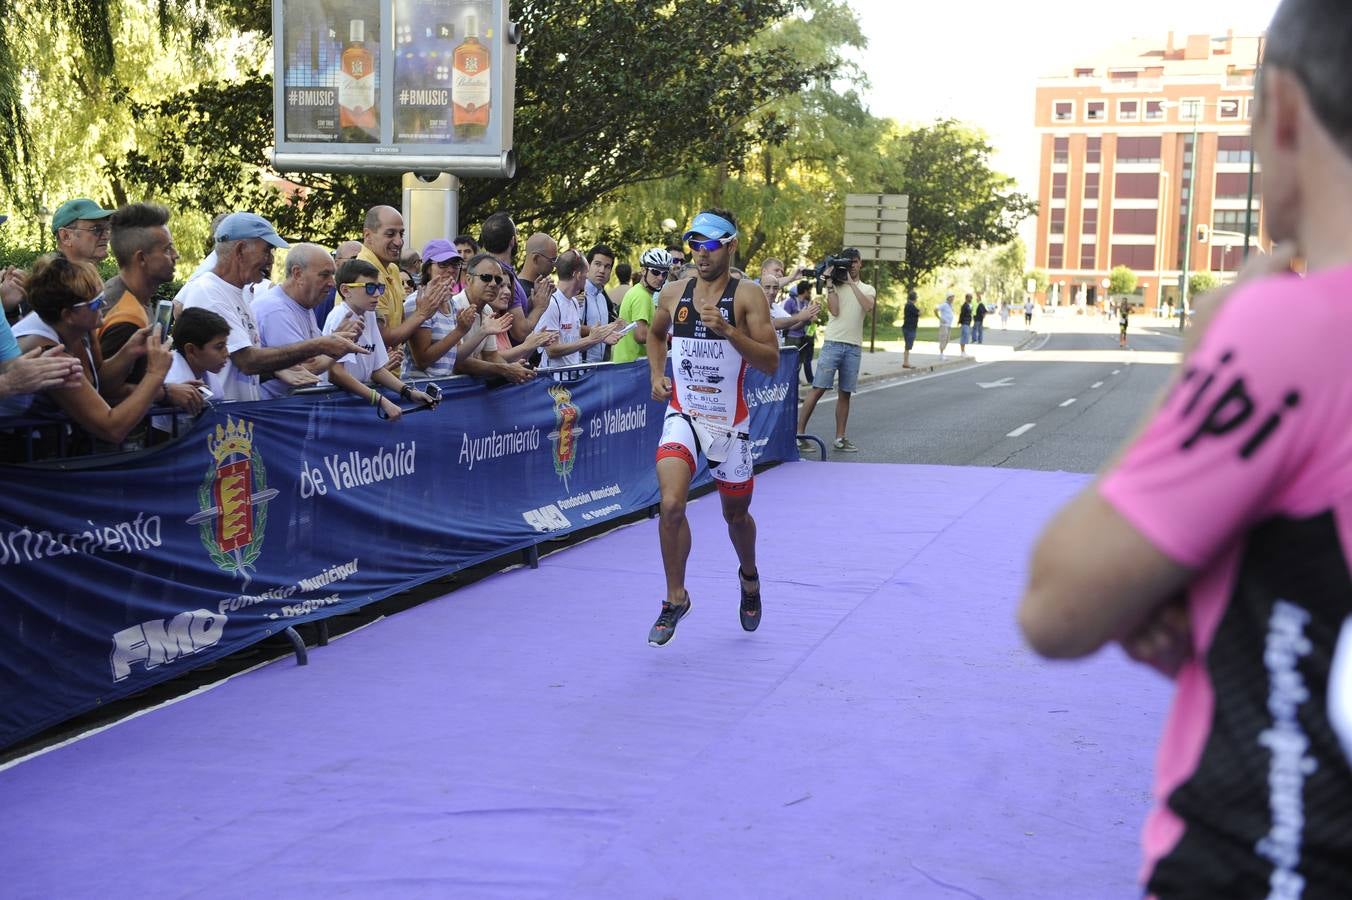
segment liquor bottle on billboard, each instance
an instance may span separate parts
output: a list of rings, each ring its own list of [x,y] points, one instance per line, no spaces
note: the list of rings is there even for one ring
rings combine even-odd
[[[486,135],[491,105],[491,62],[488,47],[479,41],[478,16],[470,13],[466,19],[465,39],[455,50],[453,55],[452,116],[456,139],[465,141],[482,139]]]
[[[342,139],[347,142],[375,142],[379,139],[377,117],[375,63],[374,54],[365,46],[365,21],[360,19],[353,19],[350,24],[350,42],[341,55],[338,94]]]

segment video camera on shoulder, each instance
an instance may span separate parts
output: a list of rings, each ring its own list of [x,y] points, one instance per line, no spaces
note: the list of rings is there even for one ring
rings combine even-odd
[[[816,277],[816,291],[823,290],[825,281],[828,277],[833,284],[838,285],[845,284],[849,280],[850,270],[855,258],[842,252],[842,255],[830,255],[811,272]]]

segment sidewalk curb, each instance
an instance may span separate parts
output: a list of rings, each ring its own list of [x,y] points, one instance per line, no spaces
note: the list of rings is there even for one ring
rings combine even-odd
[[[1036,331],[1030,331],[1024,339],[1014,346],[1014,352],[1019,352],[1024,350],[1035,341],[1039,337],[1043,335]]]
[[[885,372],[859,376],[858,384],[867,384],[885,380],[899,381],[936,372],[968,365],[976,364],[978,360],[970,358],[959,358],[942,362],[923,365],[917,365],[914,369]]]

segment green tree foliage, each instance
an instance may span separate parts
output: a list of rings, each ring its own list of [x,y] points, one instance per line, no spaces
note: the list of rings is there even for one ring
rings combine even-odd
[[[1191,273],[1189,280],[1189,298],[1195,298],[1202,294],[1215,289],[1219,283],[1217,277],[1209,271]]]
[[[529,0],[514,8],[525,32],[518,64],[515,127],[518,168],[514,179],[466,179],[461,189],[461,222],[474,223],[497,209],[509,210],[520,223],[558,233],[568,233],[601,197],[624,186],[658,180],[686,170],[699,161],[745,159],[754,143],[751,134],[727,125],[781,97],[795,94],[810,77],[829,74],[826,68],[800,63],[782,46],[748,47],[746,37],[769,28],[793,11],[789,0],[718,1],[701,8],[699,16],[678,15],[678,9],[637,2]],[[357,234],[366,207],[399,197],[398,178],[283,172],[284,181],[261,182],[272,140],[271,80],[262,75],[240,82],[206,84],[138,109],[138,114],[158,124],[159,137],[128,157],[121,174],[143,184],[168,184],[176,202],[210,210],[250,207],[275,219],[283,229],[334,241]]]
[[[1123,264],[1111,269],[1109,276],[1109,284],[1108,291],[1110,295],[1116,295],[1129,294],[1135,291],[1138,279],[1135,273]]]
[[[916,285],[949,263],[965,248],[1006,244],[1014,240],[1018,223],[1035,211],[1035,203],[1025,195],[1015,191],[1013,179],[995,172],[988,162],[993,149],[981,135],[953,120],[941,120],[930,125],[901,132],[884,152],[887,156],[905,161],[885,190],[890,193],[907,193],[910,197],[909,231],[906,260],[894,268],[902,284]]]
[[[1050,283],[1049,277],[1045,271],[1038,269],[1027,271],[1024,276],[1026,288],[1026,282],[1031,279],[1034,283],[1035,289],[1035,293],[1044,293],[1048,290]]]

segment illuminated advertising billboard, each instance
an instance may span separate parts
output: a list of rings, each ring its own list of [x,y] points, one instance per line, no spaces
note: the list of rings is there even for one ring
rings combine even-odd
[[[417,172],[510,177],[514,168],[512,133],[517,27],[509,21],[506,0],[274,0],[275,76],[275,166],[281,171]]]

